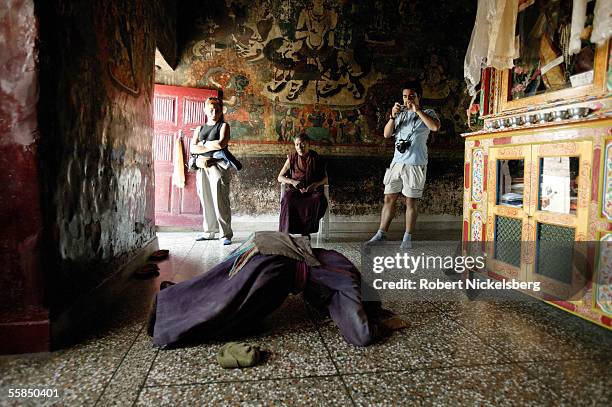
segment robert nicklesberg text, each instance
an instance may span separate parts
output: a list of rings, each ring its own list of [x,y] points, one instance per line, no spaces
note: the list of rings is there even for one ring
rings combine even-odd
[[[372,286],[377,290],[414,290],[418,289],[423,290],[442,290],[465,289],[492,290],[504,290],[509,289],[518,290],[530,290],[536,292],[540,291],[540,282],[531,282],[519,281],[514,279],[499,281],[470,279],[455,281],[444,281],[439,279],[431,280],[422,278],[417,281],[409,279],[402,279],[395,281],[385,281],[382,279],[375,279]]]

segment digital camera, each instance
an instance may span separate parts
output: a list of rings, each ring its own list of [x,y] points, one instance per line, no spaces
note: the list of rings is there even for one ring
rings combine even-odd
[[[409,140],[397,140],[395,144],[395,147],[399,153],[403,154],[404,153],[409,149],[411,145],[411,141]]]

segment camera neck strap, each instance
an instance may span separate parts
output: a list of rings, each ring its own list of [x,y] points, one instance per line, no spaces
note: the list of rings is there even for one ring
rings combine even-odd
[[[416,129],[417,125],[417,122],[419,118],[418,114],[412,112],[413,116],[409,119],[407,118],[408,114],[408,112],[402,112],[400,113],[401,115],[400,122],[397,127],[399,128],[403,125],[406,120],[410,120],[410,125],[411,125],[409,133],[408,131],[408,136],[406,139],[398,138],[397,137],[396,141],[408,141]]]

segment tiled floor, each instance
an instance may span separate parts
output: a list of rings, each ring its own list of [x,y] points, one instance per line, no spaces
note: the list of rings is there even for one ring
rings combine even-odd
[[[153,347],[143,328],[149,303],[161,280],[182,281],[204,272],[223,258],[237,245],[222,247],[215,241],[194,243],[195,233],[159,233],[160,248],[170,249],[170,259],[160,263],[161,276],[154,280],[130,282],[111,319],[86,341],[72,348],[45,354],[0,357],[0,405],[186,405],[398,405],[532,405],[603,406],[612,404],[612,333],[547,305],[537,302],[470,301],[462,297],[455,301],[389,302],[385,305],[405,317],[411,326],[368,348],[357,348],[346,343],[332,322],[315,315],[298,295],[290,297],[282,307],[264,320],[264,332],[248,339],[261,345],[266,351],[265,362],[253,368],[224,370],[217,365],[214,356],[222,343],[211,343],[171,350],[159,350]],[[8,388],[57,387],[61,399],[8,399]],[[322,246],[338,250],[359,265],[359,242],[344,240]],[[247,237],[238,235],[237,242]],[[449,236],[440,232],[438,238]]]

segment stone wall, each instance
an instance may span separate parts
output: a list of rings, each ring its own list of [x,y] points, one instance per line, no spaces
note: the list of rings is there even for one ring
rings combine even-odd
[[[40,103],[39,122],[44,124],[40,129],[40,150],[41,186],[46,235],[47,261],[50,266],[46,273],[51,294],[49,300],[54,315],[60,313],[79,296],[98,285],[127,263],[130,257],[154,237],[154,177],[152,161],[152,96],[156,30],[154,10],[164,10],[143,0],[111,0],[83,2],[57,0],[37,2],[37,13],[40,17]]]

